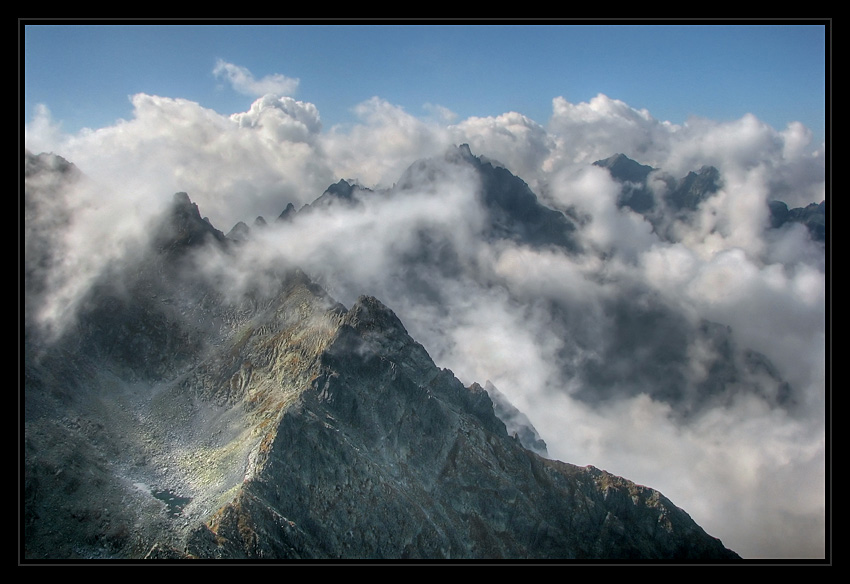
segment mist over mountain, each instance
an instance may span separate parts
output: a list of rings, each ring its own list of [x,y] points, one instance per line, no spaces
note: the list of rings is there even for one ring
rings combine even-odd
[[[473,155],[465,144],[441,157],[420,161],[411,166],[393,187],[376,192],[342,180],[330,186],[316,201],[289,215],[290,224],[280,233],[256,233],[263,246],[298,240],[299,264],[337,295],[347,299],[366,287],[409,312],[427,312],[431,321],[442,325],[436,332],[451,331],[467,307],[456,307],[459,298],[485,298],[496,293],[518,314],[545,319],[553,348],[546,366],[564,381],[561,391],[590,404],[643,395],[670,406],[674,415],[688,416],[702,408],[733,403],[741,394],[754,393],[768,404],[793,411],[796,402],[792,388],[766,356],[750,348],[738,346],[731,326],[692,316],[659,296],[646,284],[625,279],[617,290],[595,300],[599,314],[576,313],[577,300],[517,286],[489,255],[504,250],[529,254],[547,253],[570,259],[584,256],[575,237],[577,218],[542,205],[525,183],[503,167]],[[718,169],[707,167],[680,179],[662,177],[668,187],[659,203],[644,210],[654,230],[666,239],[673,238],[678,224],[692,221],[698,206],[720,189]],[[320,254],[341,252],[336,246],[321,238],[313,249],[305,239],[322,230],[325,221],[352,227],[346,238],[351,249],[357,250],[359,229],[375,238],[374,221],[395,232],[391,247],[353,253],[347,262]],[[620,155],[596,164],[611,169],[615,179],[624,181],[623,165],[637,170],[645,183],[650,170]],[[418,198],[409,204],[424,206],[421,215],[397,217],[393,208],[413,196]],[[385,254],[378,263],[383,272],[363,278],[364,262],[373,261],[376,254]],[[649,193],[648,188],[630,180],[621,200],[630,200],[638,187]],[[450,198],[444,194],[465,181],[469,191]],[[458,215],[453,206],[459,203],[467,207]],[[251,238],[245,226],[238,238]],[[445,339],[434,341],[433,346],[446,346]],[[386,283],[384,288],[375,288],[378,281]]]
[[[134,117],[107,128],[65,137],[46,115],[26,127],[31,152],[55,151],[83,171],[72,183],[53,170],[27,179],[26,335],[38,330],[40,347],[73,337],[97,290],[107,290],[116,303],[100,309],[106,345],[129,360],[165,340],[147,330],[189,319],[170,331],[158,367],[164,375],[230,327],[255,308],[244,307],[210,320],[205,310],[275,293],[283,275],[297,269],[349,312],[365,294],[388,306],[438,367],[449,369],[464,387],[495,387],[528,421],[512,427],[509,414],[494,404],[509,433],[529,448],[539,435],[550,459],[597,467],[663,492],[709,532],[746,558],[824,557],[825,512],[826,296],[830,238],[824,179],[825,152],[798,123],[777,132],[752,116],[723,123],[694,119],[683,125],[669,124],[603,95],[578,105],[554,99],[552,117],[544,126],[516,112],[443,126],[418,119],[378,98],[359,105],[360,124],[322,129],[312,104],[263,98],[244,114],[226,117],[187,101],[140,94],[133,97]],[[117,302],[132,284],[123,267],[138,260],[172,206],[174,192],[186,192],[199,212],[186,213],[185,237],[210,244],[195,246],[167,272],[173,283],[138,302],[150,315],[121,328],[113,325],[132,315]],[[638,173],[624,176],[597,164],[617,154]],[[61,181],[63,192],[30,201],[32,191]],[[70,416],[64,427],[97,432]],[[138,336],[138,345],[118,346]]]
[[[243,260],[241,245],[250,240],[247,225],[231,240],[201,216],[197,205],[180,192],[135,257],[107,267],[80,301],[74,323],[57,335],[41,330],[30,317],[25,346],[25,436],[24,555],[29,559],[72,558],[229,559],[324,559],[341,558],[735,560],[739,558],[660,493],[592,467],[580,467],[542,458],[523,446],[545,454],[546,448],[533,426],[492,384],[464,386],[448,369],[439,369],[391,311],[374,297],[360,296],[348,310],[292,265],[266,266],[237,290],[201,265],[212,255],[224,265]],[[50,248],[50,234],[37,228],[44,215],[33,213],[27,243],[40,254],[26,258],[39,263]],[[67,172],[67,163],[26,154],[32,177]],[[34,206],[62,190],[33,190],[27,193]],[[341,195],[349,209],[351,189],[333,187],[318,200]],[[333,203],[309,208],[326,211]],[[254,228],[269,229],[262,220]]]
[[[660,236],[672,241],[676,240],[668,221],[688,221],[696,216],[699,205],[718,191],[722,187],[719,170],[712,166],[706,166],[678,180],[649,166],[639,164],[622,154],[617,154],[604,160],[595,161],[594,165],[608,169],[614,179],[623,185],[617,201],[618,208],[627,207],[643,215],[652,225],[655,232]],[[772,200],[768,203],[770,211],[770,227],[777,229],[790,222],[800,223],[808,229],[812,239],[823,242],[825,238],[825,201],[791,209],[782,201]]]

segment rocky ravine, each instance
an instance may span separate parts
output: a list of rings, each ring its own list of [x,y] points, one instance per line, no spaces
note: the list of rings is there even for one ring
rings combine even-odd
[[[335,558],[732,560],[738,558],[658,492],[591,467],[579,467],[539,457],[508,434],[487,393],[477,383],[467,389],[447,370],[438,368],[390,310],[372,297],[362,297],[348,309],[333,300],[299,271],[283,267],[260,287],[236,298],[226,297],[191,268],[195,253],[216,245],[226,254],[229,242],[202,218],[188,198],[180,195],[150,250],[131,268],[108,273],[92,292],[74,330],[52,343],[28,328],[25,337],[24,558],[216,558],[331,559]]]

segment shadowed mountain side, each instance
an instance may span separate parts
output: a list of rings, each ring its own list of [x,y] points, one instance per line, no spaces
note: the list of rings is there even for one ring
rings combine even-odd
[[[546,331],[560,344],[550,363],[569,384],[570,396],[595,405],[643,394],[672,406],[672,414],[680,421],[713,407],[729,405],[742,394],[758,395],[774,406],[792,410],[798,401],[792,389],[765,356],[741,345],[730,327],[703,319],[695,319],[642,281],[616,281],[617,293],[601,294],[591,303],[578,304],[573,296],[552,289],[543,294],[533,286],[526,286],[512,271],[522,273],[524,266],[493,265],[509,257],[552,258],[552,266],[580,264],[595,252],[580,248],[581,233],[567,215],[543,205],[525,182],[489,159],[473,155],[466,144],[438,156],[413,163],[391,189],[373,191],[342,180],[330,186],[315,202],[296,212],[290,203],[277,227],[302,234],[323,229],[322,218],[354,225],[364,213],[377,222],[391,225],[402,237],[389,236],[383,244],[367,248],[382,257],[380,276],[362,278],[346,261],[337,266],[333,257],[302,267],[331,290],[338,286],[353,299],[365,288],[383,285],[382,300],[447,315],[462,297],[506,293],[512,310],[534,318],[534,311],[545,312]],[[644,215],[656,226],[660,238],[677,233],[675,222],[690,222],[700,205],[714,195],[723,183],[717,169],[707,166],[678,180],[619,154],[595,164],[608,169],[623,186],[619,206],[645,207]],[[423,218],[399,220],[392,212],[407,201],[420,202],[462,184],[464,194],[439,200],[448,209],[443,222]],[[585,280],[604,279],[603,273],[585,274],[580,270],[572,276],[580,280],[552,285],[565,290]],[[666,185],[663,196],[656,197],[646,183],[654,175]],[[354,242],[367,232],[348,229],[344,236]],[[329,236],[320,251],[337,248],[338,242]],[[598,315],[586,310],[595,303],[599,308]]]
[[[301,214],[320,212],[336,208],[351,209],[361,207],[366,199],[377,197],[388,199],[402,197],[421,188],[430,188],[458,168],[471,169],[478,184],[476,196],[486,216],[482,235],[489,240],[503,239],[536,246],[553,245],[572,252],[580,251],[574,232],[576,228],[572,220],[563,213],[543,205],[524,181],[503,167],[485,158],[473,155],[466,144],[449,149],[443,157],[418,160],[407,169],[392,188],[375,191],[344,180],[331,185],[316,200],[296,211],[290,202],[275,222],[291,221]],[[243,222],[233,227],[234,238],[244,239],[247,226]]]
[[[462,162],[472,165],[480,178],[482,200],[489,212],[491,225],[490,236],[510,239],[535,246],[552,245],[560,247],[572,252],[580,251],[580,247],[574,233],[576,226],[566,215],[542,204],[524,181],[502,166],[495,164],[484,157],[478,157],[472,154],[468,145],[462,144],[455,150],[449,150],[445,159],[456,164]]]
[[[799,223],[805,226],[809,232],[813,240],[824,242],[826,238],[826,206],[824,201],[818,204],[813,202],[805,207],[789,209],[787,205],[781,201],[770,201],[769,204],[771,216],[771,227],[778,228],[791,223]]]
[[[267,434],[258,450],[252,475],[241,485],[235,499],[190,536],[185,553],[197,557],[275,558],[503,558],[732,559],[736,556],[703,531],[683,512],[658,493],[592,468],[581,468],[540,458],[509,436],[484,391],[466,389],[449,371],[437,368],[422,347],[412,340],[394,314],[372,297],[362,297],[347,313],[338,313],[338,328],[329,339],[324,332],[319,336],[322,352],[304,361],[311,364],[311,380]]]
[[[606,168],[614,179],[623,186],[616,202],[619,208],[627,207],[642,215],[651,223],[656,234],[660,237],[669,241],[676,239],[673,223],[678,221],[687,223],[691,221],[699,205],[717,192],[722,185],[720,173],[715,167],[705,166],[696,172],[691,171],[684,177],[677,179],[652,167],[640,164],[622,154],[617,154],[606,159],[594,162],[595,166]],[[658,186],[653,188],[649,185],[651,174],[663,188],[661,193],[656,193]]]
[[[695,327],[682,315],[651,296],[635,291],[632,303],[619,299],[606,303],[606,312],[610,315],[602,349],[599,354],[585,360],[574,373],[585,382],[574,396],[591,404],[646,393],[655,400],[673,405],[672,415],[683,419],[712,407],[728,405],[742,394],[756,395],[772,406],[792,410],[795,404],[792,388],[780,376],[770,361],[762,354],[738,346],[730,327],[702,319]],[[695,374],[693,352],[697,347],[701,352],[699,374]]]
[[[549,458],[547,447],[545,442],[540,436],[538,432],[526,415],[511,404],[507,397],[503,394],[488,380],[485,384],[483,389],[493,402],[494,410],[499,418],[504,422],[509,433],[525,447],[545,458]],[[474,386],[481,387],[475,382]]]
[[[691,171],[684,177],[676,179],[660,170],[639,163],[622,154],[616,154],[606,159],[597,161],[593,164],[608,170],[613,178],[622,185],[617,203],[620,208],[627,207],[644,216],[652,225],[655,232],[661,237],[671,241],[675,240],[674,231],[669,228],[671,220],[689,222],[701,203],[713,196],[722,186],[722,178],[719,171],[713,166],[705,166],[696,172]],[[800,223],[806,227],[812,240],[825,242],[825,202],[809,204],[805,207],[790,209],[783,201],[768,201],[770,216],[770,227],[776,229],[788,223]],[[658,181],[664,184],[663,194],[656,194],[648,184],[652,172]]]
[[[738,558],[659,493],[590,467],[582,468],[538,457],[509,435],[480,386],[464,387],[451,371],[438,368],[390,309],[372,297],[362,296],[348,309],[336,302],[298,270],[284,266],[257,275],[257,281],[225,294],[224,272],[203,272],[199,262],[209,254],[227,264],[230,243],[200,216],[186,195],[178,195],[146,252],[127,265],[110,267],[90,292],[76,324],[55,342],[28,335],[25,351],[25,448],[24,551],[26,558],[439,558],[595,558],[728,560]]]

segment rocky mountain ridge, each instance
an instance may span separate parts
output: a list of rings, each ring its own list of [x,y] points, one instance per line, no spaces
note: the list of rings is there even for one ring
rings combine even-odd
[[[652,399],[670,404],[676,417],[688,418],[705,409],[733,401],[741,391],[754,394],[781,408],[792,408],[795,402],[794,391],[766,356],[738,343],[731,325],[702,319],[695,321],[640,282],[622,282],[622,294],[601,297],[604,331],[594,330],[571,302],[556,298],[545,298],[547,325],[564,348],[559,354],[563,377],[582,381],[571,396],[592,404],[647,393]],[[503,248],[510,246],[542,253],[578,257],[595,252],[583,248],[578,234],[581,212],[559,211],[541,202],[524,181],[496,162],[472,154],[467,145],[461,145],[438,157],[414,162],[392,188],[377,192],[343,180],[326,190],[315,202],[297,211],[287,206],[287,222],[279,226],[284,229],[323,211],[345,219],[345,209],[376,210],[399,199],[452,184],[464,171],[474,178],[476,210],[468,214],[480,218],[478,225],[461,224],[445,230],[430,224],[416,225],[416,244],[407,248],[388,276],[395,286],[388,297],[401,300],[415,298],[417,307],[430,307],[439,314],[450,301],[445,292],[458,279],[471,279],[477,292],[510,290],[510,300],[520,311],[541,301],[533,291],[527,293],[509,284],[475,253],[475,246]],[[717,169],[707,166],[678,180],[619,154],[596,164],[609,169],[622,184],[619,206],[649,200],[643,214],[661,239],[676,237],[676,222],[691,222],[699,206],[715,194],[723,182]],[[661,177],[668,188],[658,202],[646,182],[650,175]],[[695,375],[689,356],[706,353],[706,362],[699,365],[710,373]],[[458,242],[453,234],[458,230],[474,231],[466,241]]]
[[[627,207],[644,216],[659,235],[668,239],[674,238],[669,226],[670,219],[688,221],[697,207],[720,189],[722,185],[722,178],[716,167],[704,166],[695,172],[691,171],[684,177],[676,179],[660,170],[639,163],[619,153],[608,158],[594,162],[595,166],[607,169],[613,178],[623,186],[617,202],[620,208]],[[805,226],[813,240],[823,242],[825,238],[825,201],[789,210],[787,203],[771,199],[768,203],[770,214],[770,228],[777,229],[789,223],[799,223]],[[651,173],[665,185],[666,189],[662,195],[657,195],[648,183]]]
[[[24,365],[25,397],[23,540],[25,558],[278,559],[526,559],[733,560],[737,557],[658,492],[592,467],[580,467],[541,457],[523,446],[524,436],[508,432],[484,386],[464,386],[450,370],[439,368],[391,310],[374,297],[363,296],[346,309],[300,271],[282,264],[236,296],[224,294],[215,278],[198,270],[196,262],[211,246],[226,258],[235,244],[207,221],[185,193],[178,193],[145,252],[134,263],[108,269],[87,297],[75,326],[58,340],[43,339],[34,328],[26,332]],[[563,222],[532,210],[523,220],[540,226]],[[37,249],[41,231],[33,230],[26,249]],[[505,210],[494,194],[494,209]]]

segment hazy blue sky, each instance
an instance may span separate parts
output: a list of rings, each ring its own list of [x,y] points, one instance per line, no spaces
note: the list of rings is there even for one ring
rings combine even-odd
[[[418,117],[431,115],[425,104],[441,106],[456,114],[458,120],[517,111],[544,125],[552,113],[552,99],[560,96],[573,103],[585,102],[600,93],[649,112],[654,118],[679,124],[692,115],[723,121],[737,119],[749,112],[780,131],[791,121],[803,122],[820,140],[824,134],[826,39],[824,24],[715,25],[696,22],[686,25],[493,24],[406,25],[122,25],[30,24],[24,28],[24,117],[29,121],[37,104],[45,104],[66,133],[84,127],[99,128],[133,115],[129,95],[140,93],[187,99],[223,114],[246,111],[254,98],[240,93],[213,72],[219,60],[245,68],[257,79],[276,74],[299,80],[291,96],[317,105],[325,128],[353,120],[352,107],[376,95]]]

